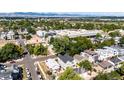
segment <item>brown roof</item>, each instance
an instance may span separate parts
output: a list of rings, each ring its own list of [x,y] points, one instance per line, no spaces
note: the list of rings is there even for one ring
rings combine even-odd
[[[99,64],[102,68],[106,69],[111,67],[112,66],[113,66],[110,62],[106,61],[102,61],[104,62],[100,62]]]
[[[93,51],[89,50],[85,50],[84,52],[90,55],[95,55],[98,54]]]
[[[83,56],[75,54],[77,55],[74,56],[74,60],[75,59],[79,61],[83,60],[84,59]]]

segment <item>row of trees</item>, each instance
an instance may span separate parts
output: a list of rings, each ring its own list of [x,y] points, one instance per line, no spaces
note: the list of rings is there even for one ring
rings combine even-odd
[[[0,22],[0,26],[4,28],[2,29],[12,29],[14,30],[23,29],[27,28],[28,32],[34,34],[36,33],[35,30],[36,27],[42,27],[43,30],[52,30],[67,29],[85,29],[89,30],[98,29],[98,30],[100,29],[107,32],[110,31],[117,29],[123,29],[124,27],[124,26],[118,23],[104,23],[100,22],[102,23],[94,22],[88,22],[76,21],[72,21],[56,20],[51,20],[53,19],[49,20],[51,19],[47,20],[42,20],[38,21],[29,19],[25,19],[21,20],[14,20],[2,21]]]
[[[17,59],[21,57],[22,57],[23,53],[24,50],[20,47],[14,44],[10,43],[7,44],[0,49],[0,62],[5,62],[9,60]]]
[[[47,55],[48,51],[47,52],[47,47],[44,47],[42,44],[36,45],[29,44],[26,46],[29,51],[30,54],[33,54],[37,56],[40,55]]]
[[[92,43],[91,40],[85,37],[81,37],[71,38],[67,37],[64,37],[60,38],[51,38],[50,43],[51,44],[52,44],[54,48],[52,49],[54,49],[56,53],[61,54],[69,54],[70,56],[74,56],[76,54],[81,54],[79,53],[87,49],[92,49],[101,48],[105,46],[110,46],[115,44],[115,43],[114,39],[106,40],[102,42],[99,42],[95,44]]]

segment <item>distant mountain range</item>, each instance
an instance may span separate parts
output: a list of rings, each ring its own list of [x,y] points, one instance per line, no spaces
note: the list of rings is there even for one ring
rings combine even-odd
[[[0,17],[99,17],[103,16],[101,17],[106,16],[104,17],[108,16],[109,18],[109,16],[116,17],[124,17],[124,12],[69,12],[71,13],[65,12],[57,12],[59,13],[55,12],[48,12],[44,13],[46,12],[41,13],[33,12],[15,12],[13,13],[0,13]]]

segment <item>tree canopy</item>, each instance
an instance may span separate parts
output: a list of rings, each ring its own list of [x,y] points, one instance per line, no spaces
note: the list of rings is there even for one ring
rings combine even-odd
[[[101,38],[102,37],[101,34],[97,33],[96,36],[96,38]]]
[[[16,45],[11,43],[8,43],[0,49],[0,61],[3,62],[14,59],[20,58],[21,57],[23,53],[23,49],[20,47]]]
[[[40,55],[47,55],[47,51],[48,53],[47,48],[48,47],[44,47],[42,44],[36,45],[28,44],[27,47],[29,51],[30,54],[33,54],[37,56]]]
[[[91,71],[92,71],[93,68],[92,63],[87,60],[80,62],[78,65],[86,70]]]
[[[117,71],[120,75],[124,75],[124,64],[121,65],[121,66]]]
[[[82,77],[81,77],[73,70],[74,69],[69,67],[63,72],[65,73],[62,73],[58,79],[61,80],[82,80]]]
[[[104,73],[102,72],[98,73],[98,74],[95,78],[95,80],[117,80],[121,79],[121,78],[120,74],[116,71],[113,71],[109,73]]]
[[[111,32],[108,34],[112,37],[116,37],[121,35],[120,34],[119,31],[113,31],[115,32]]]
[[[68,54],[72,56],[76,54],[78,54],[83,51],[87,49],[93,48],[92,47],[93,45],[91,41],[89,41],[91,40],[85,37],[81,37],[71,38],[71,39],[68,37],[63,37],[61,38],[51,38],[50,43],[51,44],[53,45],[54,49],[56,52],[56,53],[61,54]]]
[[[124,44],[124,35],[122,38],[121,36],[120,43],[120,44]]]
[[[95,44],[94,45],[94,46],[97,50],[97,48],[102,48],[106,46],[111,46],[115,44],[115,40],[113,39],[109,39],[107,40],[102,41],[104,42],[99,42]]]

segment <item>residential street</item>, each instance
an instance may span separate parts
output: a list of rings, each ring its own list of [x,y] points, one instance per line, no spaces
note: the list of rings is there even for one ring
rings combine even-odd
[[[26,47],[23,39],[20,37],[21,38],[17,40],[18,44],[19,42],[20,44],[24,49],[24,51],[28,52],[28,54],[25,55],[23,62],[20,63],[24,63],[27,69],[29,69],[29,71],[31,74],[32,79],[34,80],[38,80],[39,79],[35,70],[34,62],[33,61],[30,54],[29,53]]]
[[[13,64],[17,65],[25,65],[26,68],[30,70],[29,71],[31,74],[32,80],[39,80],[38,76],[36,72],[34,63],[38,61],[44,61],[50,58],[54,58],[57,56],[55,55],[46,56],[40,57],[32,58],[28,51],[26,47],[23,39],[22,40],[20,36],[20,39],[17,40],[18,43],[23,47],[25,52],[28,52],[28,54],[26,54],[24,58],[22,58],[24,59]],[[12,65],[12,63],[6,63],[4,64],[8,66]]]

